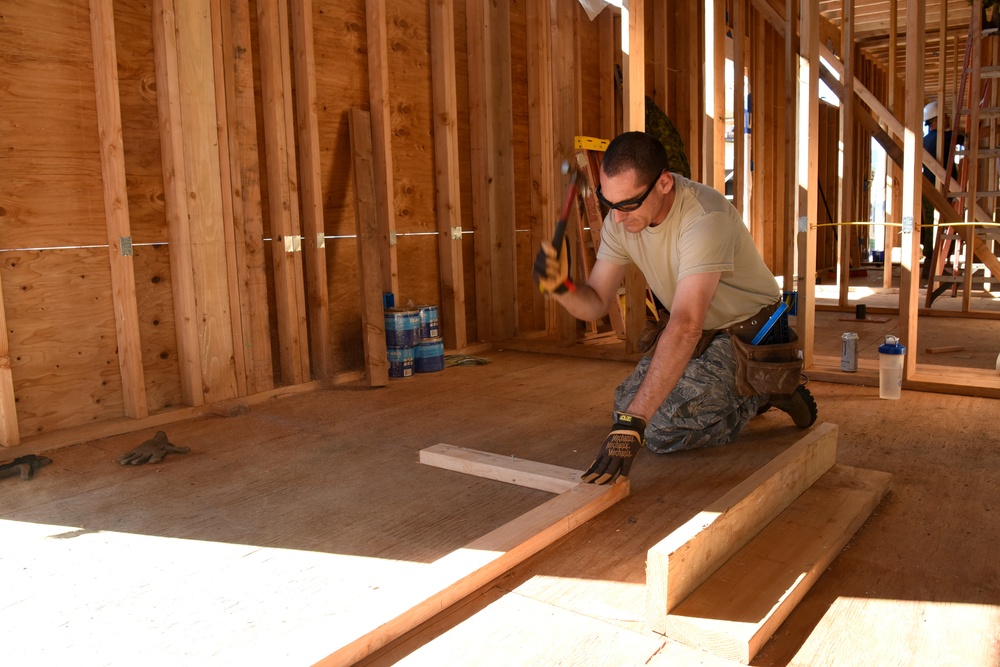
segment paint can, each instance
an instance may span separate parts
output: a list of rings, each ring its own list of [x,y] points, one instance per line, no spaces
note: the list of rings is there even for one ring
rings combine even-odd
[[[414,364],[416,372],[420,373],[435,372],[443,370],[444,366],[444,355],[443,338],[436,337],[421,341],[416,348]]]
[[[420,315],[420,329],[419,336],[421,340],[436,338],[440,336],[438,317],[438,310],[437,306],[429,305],[416,306]]]
[[[415,347],[419,342],[420,315],[418,309],[390,308],[385,310],[385,330],[387,347],[394,348]]]
[[[415,347],[389,347],[387,350],[387,357],[389,364],[389,378],[400,378],[411,377],[414,371]]]
[[[856,372],[858,367],[858,341],[859,337],[857,333],[848,332],[842,334],[842,347],[841,370],[847,372]]]

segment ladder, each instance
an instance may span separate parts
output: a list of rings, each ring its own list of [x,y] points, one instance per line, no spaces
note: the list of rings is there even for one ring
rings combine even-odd
[[[950,287],[954,298],[957,294],[959,283],[963,286],[963,312],[969,311],[974,275],[978,271],[987,268],[996,280],[1000,281],[997,269],[1000,265],[992,246],[996,235],[978,227],[976,222],[992,222],[1000,187],[997,166],[1000,151],[997,147],[1000,107],[997,103],[997,86],[992,83],[1000,74],[997,28],[983,29],[981,0],[974,3],[956,105],[954,131],[946,154],[943,189],[946,194],[955,198],[953,204],[963,222],[962,226],[950,224],[937,234],[931,259],[924,307],[930,308],[933,301]],[[961,165],[958,190],[950,192],[952,169],[956,155],[964,156]],[[965,149],[957,152],[956,147],[963,115],[965,119]],[[990,37],[989,64],[982,64],[985,37]],[[979,198],[988,198],[992,203],[985,212],[978,202]],[[940,133],[946,131],[943,123],[944,103],[939,108]],[[987,148],[981,148],[982,138],[988,138]],[[980,178],[989,185],[980,190]],[[986,280],[980,276],[976,281],[981,286]],[[951,257],[951,272],[945,265]]]

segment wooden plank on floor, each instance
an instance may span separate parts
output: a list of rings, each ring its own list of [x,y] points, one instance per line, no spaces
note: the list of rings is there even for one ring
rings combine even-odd
[[[0,282],[0,446],[9,447],[20,444],[20,434],[17,419],[16,401],[13,385],[13,380],[10,362],[8,328],[3,297],[2,282]]]
[[[869,516],[888,491],[891,478],[889,473],[837,465],[809,488],[748,544],[667,616],[665,629],[668,637],[709,651],[722,657],[748,664]]]
[[[438,444],[420,451],[420,462],[424,464],[535,489],[557,493],[565,492],[579,484],[582,472],[574,469],[491,453],[444,444]]]
[[[417,581],[405,580],[396,585],[381,586],[359,603],[349,618],[329,629],[330,644],[341,647],[316,664],[323,667],[352,664],[444,610],[498,577],[628,495],[629,483],[601,485],[580,484],[501,527],[436,561]]]
[[[835,464],[837,447],[837,425],[823,422],[773,460],[649,550],[647,558],[647,622],[654,631],[664,633],[667,615],[735,553],[742,548],[772,520]]]

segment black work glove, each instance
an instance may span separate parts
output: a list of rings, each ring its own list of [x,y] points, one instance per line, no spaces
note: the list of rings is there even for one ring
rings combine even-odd
[[[186,447],[179,447],[172,444],[168,441],[167,436],[164,431],[158,431],[153,438],[147,440],[132,451],[119,457],[118,462],[122,465],[137,465],[147,463],[156,463],[160,461],[169,453],[187,453],[191,450]]]
[[[562,294],[573,288],[573,282],[569,279],[570,263],[570,252],[567,236],[564,234],[559,254],[550,241],[542,241],[533,268],[533,277],[542,292],[551,292],[557,294]]]
[[[596,460],[581,478],[583,482],[603,484],[613,481],[616,477],[627,478],[633,459],[645,443],[644,433],[646,426],[646,421],[640,417],[616,411],[614,424],[603,444]]]

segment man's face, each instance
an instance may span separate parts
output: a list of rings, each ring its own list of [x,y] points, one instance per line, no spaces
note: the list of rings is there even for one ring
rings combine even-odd
[[[661,222],[669,209],[674,182],[671,174],[665,171],[652,183],[638,181],[636,173],[632,170],[626,170],[613,177],[609,176],[601,169],[599,196],[603,204],[611,207],[614,222],[623,225],[627,232],[638,233],[647,227]],[[619,210],[618,205],[627,210]]]

